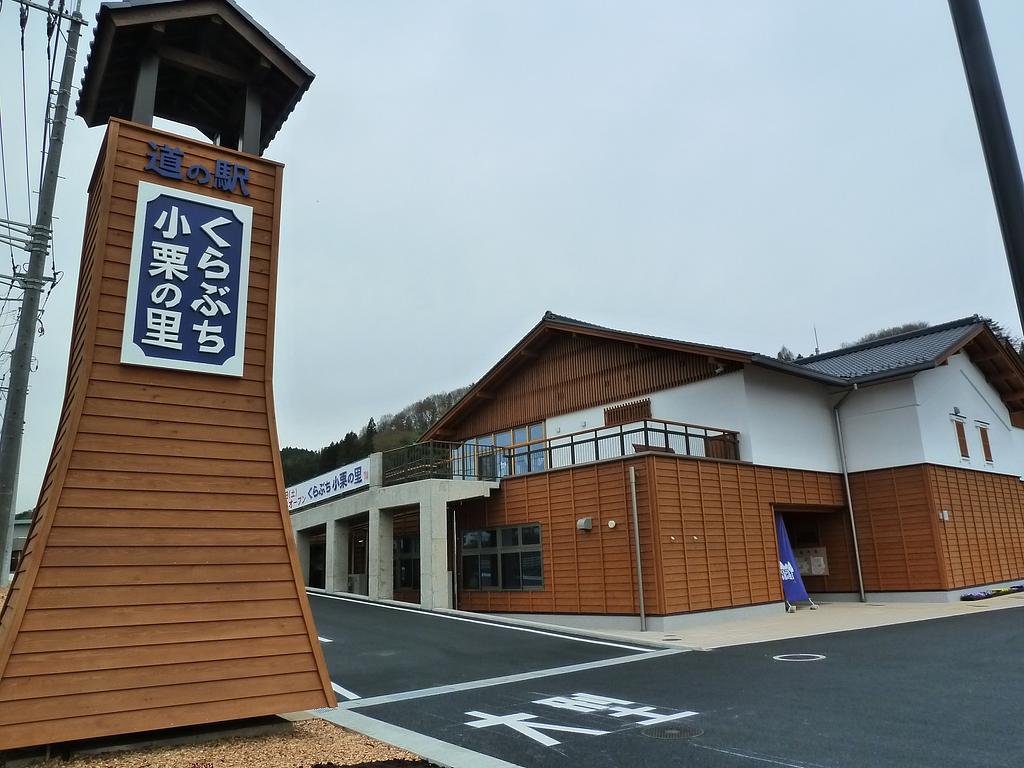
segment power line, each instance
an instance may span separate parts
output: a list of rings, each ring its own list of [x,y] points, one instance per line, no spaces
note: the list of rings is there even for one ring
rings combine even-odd
[[[61,35],[58,35],[56,42],[51,49],[51,41],[53,41],[55,30],[60,33],[60,16],[64,11],[64,0],[60,0],[57,13],[47,13],[46,38],[46,50],[48,65],[48,72],[46,98],[43,121],[43,131],[40,157],[39,184],[41,188],[46,156],[50,122],[50,114],[52,99],[54,75]],[[48,5],[52,8],[53,0],[48,0]]]
[[[20,10],[21,44],[22,105],[23,119],[25,173],[28,215],[27,220],[32,221],[32,205],[30,175],[29,143],[28,130],[27,85],[25,51],[25,33],[27,25],[29,12],[28,7],[23,5]]]
[[[2,101],[0,101],[0,169],[2,169],[2,178],[4,198],[5,214],[5,221],[10,222],[10,213],[9,198],[6,168],[6,160],[3,136],[3,126],[4,122],[3,118]],[[12,268],[12,276],[17,270],[16,262],[13,251],[13,243],[8,239],[8,244],[10,253]],[[8,238],[12,237],[12,233],[10,223],[6,225]]]

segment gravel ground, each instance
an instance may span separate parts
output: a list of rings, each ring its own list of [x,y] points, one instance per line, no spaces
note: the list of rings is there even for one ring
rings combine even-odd
[[[69,760],[54,758],[34,764],[40,768],[249,768],[253,766],[276,768],[308,768],[312,766],[362,766],[378,768],[409,768],[429,765],[414,755],[319,719],[311,719],[294,723],[292,732],[253,737],[238,737],[200,744],[169,747],[155,747],[130,751],[74,756]]]
[[[150,748],[90,755],[76,755],[67,760],[57,757],[35,763],[40,768],[185,768],[298,768],[344,766],[363,766],[367,768],[410,768],[430,765],[415,755],[328,722],[316,718],[295,722],[290,732],[251,737],[237,737],[191,745]],[[6,596],[7,588],[0,587],[0,603]]]

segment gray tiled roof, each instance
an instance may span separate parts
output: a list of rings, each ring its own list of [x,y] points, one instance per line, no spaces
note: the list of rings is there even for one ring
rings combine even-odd
[[[981,321],[976,316],[949,323],[854,346],[795,361],[797,365],[825,374],[846,379],[858,379],[935,362],[942,354],[974,332]]]

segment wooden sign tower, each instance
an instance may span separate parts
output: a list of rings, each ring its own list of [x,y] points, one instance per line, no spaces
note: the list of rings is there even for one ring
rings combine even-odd
[[[284,493],[272,393],[273,333],[283,165],[259,157],[313,78],[311,74],[230,0],[131,0],[103,4],[77,110],[90,125],[108,124],[91,183],[64,404],[33,524],[0,620],[0,750],[329,706],[335,703],[298,566]],[[187,139],[151,128],[154,114],[194,125],[218,144]]]

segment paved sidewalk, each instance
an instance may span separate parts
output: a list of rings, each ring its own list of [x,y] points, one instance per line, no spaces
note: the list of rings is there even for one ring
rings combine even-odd
[[[971,602],[935,603],[894,602],[890,603],[820,602],[816,611],[801,605],[796,613],[788,614],[780,607],[777,615],[739,618],[724,617],[719,621],[705,617],[701,624],[670,632],[602,631],[603,636],[614,636],[635,641],[644,640],[675,646],[706,649],[860,629],[1010,608],[1024,608],[1024,592]]]

